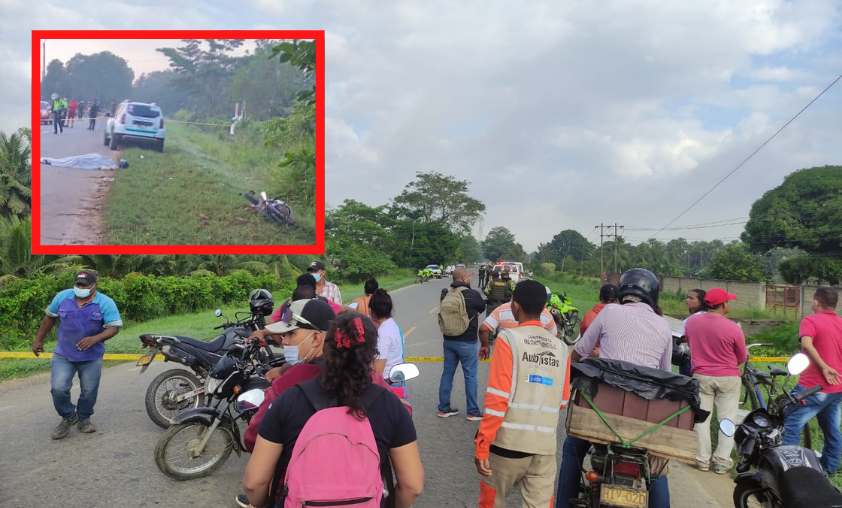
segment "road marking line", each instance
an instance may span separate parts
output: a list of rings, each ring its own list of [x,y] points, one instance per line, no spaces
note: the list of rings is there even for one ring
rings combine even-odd
[[[439,307],[435,307],[428,313],[430,314],[434,313],[438,308]]]
[[[404,333],[404,338],[405,338],[411,334],[416,328],[417,327],[413,326]]]

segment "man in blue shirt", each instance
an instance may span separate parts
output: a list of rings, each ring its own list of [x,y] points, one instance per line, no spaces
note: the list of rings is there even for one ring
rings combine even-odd
[[[62,420],[52,434],[52,439],[62,439],[68,434],[71,427],[78,423],[79,430],[84,433],[94,433],[96,429],[90,420],[97,397],[105,348],[104,342],[117,334],[122,326],[121,317],[113,300],[96,291],[97,274],[89,270],[81,270],[76,276],[74,287],[60,292],[56,295],[47,309],[32,346],[33,353],[37,356],[44,351],[44,339],[57,320],[61,320],[57,331],[58,341],[51,360],[51,391],[55,407]],[[70,393],[73,377],[78,373],[81,392],[76,406],[71,401]]]

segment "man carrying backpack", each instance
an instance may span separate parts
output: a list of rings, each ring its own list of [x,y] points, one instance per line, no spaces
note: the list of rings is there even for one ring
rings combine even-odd
[[[457,267],[453,273],[453,281],[450,287],[442,290],[439,314],[439,325],[443,335],[444,364],[439,391],[438,417],[444,418],[458,414],[458,410],[449,404],[456,367],[461,361],[465,382],[467,409],[467,421],[481,421],[483,416],[478,407],[477,398],[478,345],[478,317],[485,309],[484,298],[479,292],[470,288],[470,275],[465,267]],[[488,347],[487,337],[481,346]]]

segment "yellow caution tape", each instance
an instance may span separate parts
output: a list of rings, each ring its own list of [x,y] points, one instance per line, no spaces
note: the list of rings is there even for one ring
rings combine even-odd
[[[787,357],[749,357],[747,361],[754,362],[780,362],[785,363],[791,358]]]
[[[404,362],[440,362],[445,359],[442,357],[404,357]],[[479,360],[482,362],[490,362],[490,358],[486,360]]]
[[[39,357],[36,357],[32,352],[0,352],[0,358],[38,359],[48,359],[52,357],[53,353],[41,353]],[[144,355],[138,354],[105,354],[103,359],[108,360],[136,360]],[[159,354],[155,359],[164,359]]]

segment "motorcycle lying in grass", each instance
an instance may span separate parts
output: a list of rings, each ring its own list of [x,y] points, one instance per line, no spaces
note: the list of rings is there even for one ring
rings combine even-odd
[[[813,451],[802,446],[782,446],[785,412],[790,405],[801,404],[803,400],[821,390],[822,386],[818,385],[792,396],[786,391],[768,404],[768,408],[759,407],[748,414],[740,425],[736,425],[728,419],[720,421],[720,429],[726,436],[734,436],[737,455],[739,459],[736,469],[738,473],[733,498],[735,508],[761,507],[776,508],[817,508],[842,507],[842,493],[830,483]],[[809,358],[802,352],[791,357],[787,365],[788,376],[801,374],[809,364]]]
[[[256,360],[267,345],[258,339],[253,339],[243,344],[234,344],[214,366],[209,374],[206,393],[212,399],[208,406],[189,409],[175,416],[172,424],[159,440],[155,452],[155,465],[166,475],[177,480],[189,480],[209,475],[222,466],[233,449],[240,457],[243,446],[237,421],[241,420],[247,424],[256,413],[264,397],[264,390],[271,385],[263,378],[269,367]]]
[[[281,200],[273,198],[268,198],[266,192],[261,192],[257,198],[252,191],[241,194],[252,204],[253,208],[262,215],[266,221],[273,222],[295,229],[297,228],[293,218],[293,213],[289,205],[285,202]]]
[[[566,292],[558,293],[550,293],[548,288],[548,298],[546,306],[550,313],[553,317],[558,330],[558,337],[562,339],[567,345],[573,345],[578,341],[579,335],[579,325],[581,320],[578,314],[578,309],[572,305],[572,299],[566,295]]]
[[[205,395],[208,391],[209,374],[222,356],[232,347],[240,344],[254,332],[265,327],[265,315],[258,309],[253,309],[251,313],[239,312],[235,314],[235,323],[228,320],[213,329],[225,329],[220,335],[208,342],[184,336],[151,334],[144,334],[139,337],[143,347],[149,347],[149,352],[137,361],[137,365],[143,367],[139,373],[143,374],[154,359],[159,353],[163,355],[165,361],[173,361],[190,368],[193,373],[181,368],[176,368],[163,372],[153,379],[146,392],[145,403],[147,414],[154,423],[163,428],[168,428],[176,415],[185,410],[205,405]],[[283,358],[276,358],[270,348],[265,347],[265,361],[272,366],[278,366],[284,363]],[[218,308],[215,313],[217,317],[224,317]],[[249,316],[240,317],[243,313]]]

